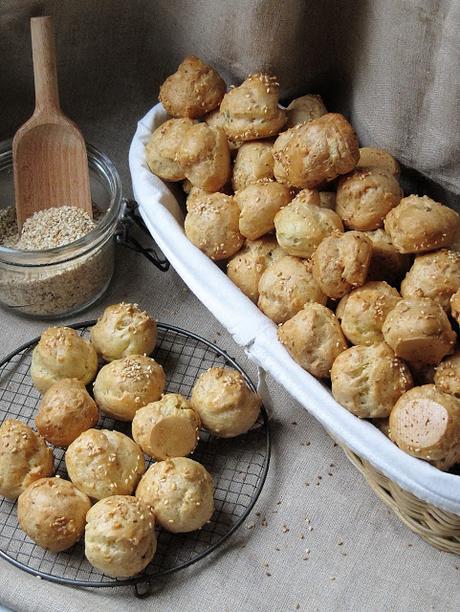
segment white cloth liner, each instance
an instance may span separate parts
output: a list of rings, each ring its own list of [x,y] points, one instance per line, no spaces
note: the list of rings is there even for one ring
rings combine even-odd
[[[337,403],[327,388],[297,365],[277,339],[275,326],[228,278],[219,268],[188,240],[183,231],[183,215],[177,200],[167,185],[150,171],[145,161],[144,147],[153,129],[165,121],[168,115],[159,103],[140,120],[130,148],[129,160],[134,196],[139,204],[142,217],[156,242],[177,272],[193,292],[231,334],[236,342],[244,348],[249,358],[261,368],[270,374],[337,439],[396,483],[419,498],[440,508],[460,515],[460,480],[458,476],[440,471],[426,462],[414,458],[398,449],[386,436],[370,423],[357,418]]]

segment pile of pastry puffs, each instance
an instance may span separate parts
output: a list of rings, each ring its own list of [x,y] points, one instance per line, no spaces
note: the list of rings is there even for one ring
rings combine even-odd
[[[146,159],[151,171],[166,181],[181,181],[187,196],[186,234],[190,241],[214,261],[226,261],[228,277],[279,327],[278,338],[300,366],[329,385],[336,400],[358,417],[372,419],[403,450],[446,471],[460,460],[460,351],[456,350],[460,307],[460,216],[453,210],[427,196],[404,195],[399,184],[399,164],[387,151],[360,146],[353,128],[343,115],[328,112],[319,96],[308,95],[293,100],[286,109],[279,105],[279,84],[268,74],[252,74],[240,85],[226,90],[224,81],[214,69],[195,57],[187,57],[161,87],[159,98],[171,118],[154,131],[146,147]]]

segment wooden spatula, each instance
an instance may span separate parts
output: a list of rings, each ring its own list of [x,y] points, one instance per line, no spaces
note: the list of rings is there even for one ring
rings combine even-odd
[[[33,115],[16,133],[13,142],[13,159],[16,209],[19,229],[25,220],[39,210],[66,205],[82,208],[92,217],[92,211],[87,154],[84,138],[76,125],[64,115],[60,110],[52,17],[31,18],[31,29],[35,90],[35,109]]]

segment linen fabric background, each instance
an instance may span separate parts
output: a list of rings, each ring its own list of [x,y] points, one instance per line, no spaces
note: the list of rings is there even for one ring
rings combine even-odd
[[[239,83],[250,71],[269,70],[279,76],[284,100],[305,93],[322,93],[329,109],[342,111],[352,120],[362,144],[384,147],[427,179],[424,187],[441,200],[456,203],[460,188],[459,72],[460,4],[454,0],[283,0],[0,0],[0,139],[9,138],[32,113],[34,98],[29,26],[29,17],[50,14],[55,18],[59,82],[63,111],[79,124],[87,140],[107,153],[121,173],[125,195],[130,195],[127,151],[138,120],[155,103],[160,83],[187,54],[193,53],[215,65],[229,82]],[[219,551],[201,563],[157,585],[157,593],[144,603],[135,599],[130,588],[86,591],[46,583],[0,561],[0,603],[14,610],[137,610],[264,611],[299,610],[460,610],[459,561],[433,549],[407,530],[376,497],[318,424],[275,383],[267,381],[275,411],[272,464],[263,494],[247,524]],[[104,305],[123,300],[136,301],[159,318],[201,334],[223,347],[254,375],[254,369],[224,330],[188,290],[173,270],[163,275],[137,255],[119,249],[115,279],[104,301],[74,321],[98,316]],[[40,333],[45,324],[21,319],[0,309],[1,356]],[[309,531],[304,517],[310,518],[313,531]]]

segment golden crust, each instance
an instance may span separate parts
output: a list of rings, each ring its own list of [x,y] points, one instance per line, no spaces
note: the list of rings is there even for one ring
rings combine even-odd
[[[274,219],[276,214],[291,201],[292,197],[289,188],[274,181],[266,179],[250,185],[235,194],[234,200],[240,208],[239,227],[240,233],[247,238],[251,240],[256,240],[274,229]]]
[[[386,281],[392,284],[399,284],[402,278],[411,266],[411,256],[406,254],[399,253],[393,244],[389,235],[382,229],[366,232],[372,243],[372,255],[368,273],[368,279],[376,281]]]
[[[279,88],[276,78],[265,74],[258,73],[249,76],[239,87],[232,88],[224,97],[220,106],[220,110],[224,117],[225,123],[224,128],[228,137],[234,140],[240,140],[244,141],[264,138],[278,134],[285,124],[286,120],[286,112],[278,106]]]
[[[149,403],[159,400],[165,388],[165,375],[162,366],[153,359],[144,355],[130,355],[130,356],[110,362],[99,371],[93,386],[95,400],[102,411],[113,418],[122,421],[132,421],[137,410]]]
[[[451,314],[454,319],[460,324],[460,289],[459,289],[451,296],[450,303]]]
[[[460,289],[460,253],[453,251],[444,249],[435,252],[417,256],[411,268],[406,275],[401,284],[401,294],[404,298],[415,297],[428,297],[440,304],[448,314],[450,311],[450,300],[454,293]]]
[[[70,482],[61,478],[56,477],[52,478],[43,478],[34,482],[18,497],[18,521],[21,528],[29,537],[41,547],[54,552],[59,552],[67,549],[74,545],[83,536],[86,522],[86,515],[91,507],[90,499]]]
[[[111,361],[132,355],[141,354],[150,354],[154,350],[157,336],[157,328],[156,321],[149,316],[147,312],[141,310],[137,304],[123,303],[108,306],[92,328],[90,336],[92,344],[105,361]]]
[[[50,443],[58,447],[66,447],[72,442],[84,431],[95,426],[98,420],[99,413],[96,404],[87,391],[83,383],[75,379],[62,379],[50,387],[44,395],[40,403],[38,412],[35,419],[36,426],[41,435]]]
[[[54,459],[52,451],[46,444],[43,438],[24,423],[18,420],[6,419],[0,426],[0,495],[14,500],[33,482],[44,477],[51,476],[54,472]]]
[[[390,438],[403,450],[411,455],[428,461],[441,470],[447,470],[460,460],[460,447],[458,442],[460,438],[460,400],[453,396],[442,392],[433,385],[424,385],[410,390],[397,401],[390,415]]]
[[[239,288],[239,289],[256,304],[259,297],[259,282],[263,273],[270,263],[278,260],[285,256],[284,251],[279,247],[275,238],[271,236],[266,236],[254,241],[247,240],[243,248],[229,260],[227,267],[227,275]]]
[[[222,188],[230,178],[230,152],[226,137],[222,129],[211,127],[203,122],[191,126],[186,132],[177,153],[177,159],[182,168],[187,179],[195,186],[209,192],[215,192]]]
[[[235,254],[243,246],[244,239],[239,230],[239,208],[233,197],[221,193],[207,194],[201,193],[188,202],[188,213],[185,219],[184,230],[189,240],[209,257],[215,261],[227,259]]]
[[[198,442],[199,437],[200,419],[197,412],[191,408],[190,402],[180,394],[170,393],[163,395],[159,401],[148,404],[136,412],[132,424],[132,436],[135,441],[147,455],[157,460],[189,455],[194,450]]]
[[[267,266],[260,279],[258,289],[259,293],[258,308],[276,323],[283,323],[300,311],[306,303],[311,301],[325,304],[327,299],[313,276],[310,262],[290,256],[284,256]]]
[[[425,196],[410,195],[400,201],[399,205],[390,211],[384,221],[385,231],[389,234],[394,245],[400,253],[421,253],[449,246],[453,241],[460,227],[460,217],[457,212]]]
[[[214,511],[214,487],[212,478],[208,471],[200,464],[188,458],[179,457],[155,463],[149,468],[143,477],[136,491],[136,497],[152,508],[158,523],[166,530],[175,533],[184,533],[194,531],[201,528],[205,523],[209,521]]]
[[[257,141],[251,142],[243,143],[237,152],[233,167],[232,186],[235,191],[241,190],[251,184],[256,182],[261,179],[271,179],[274,177],[273,172],[274,161],[272,153],[272,141]]]
[[[65,463],[69,477],[73,484],[91,498],[100,499],[114,495],[131,495],[145,470],[144,458],[140,447],[129,437],[117,431],[112,431],[104,429],[89,429],[81,434],[68,448],[65,454]]]
[[[392,347],[397,356],[406,360],[436,365],[446,355],[451,353],[457,336],[452,329],[447,316],[440,305],[429,298],[407,298],[399,301],[386,317],[382,330],[385,341]]]
[[[160,87],[159,99],[169,114],[174,117],[198,118],[218,107],[226,91],[226,83],[214,69],[195,56],[188,56],[182,62],[175,73],[169,76]]]
[[[358,141],[352,127],[342,115],[334,113],[328,113],[319,118],[296,126],[281,134],[275,142],[273,148],[273,155],[275,160],[274,169],[275,176],[278,181],[299,188],[314,188],[341,175],[350,172],[357,164],[359,157]]]
[[[403,194],[398,182],[391,174],[384,170],[377,168],[359,168],[341,179],[337,189],[336,210],[347,228],[365,231],[375,230],[383,226],[383,221],[390,210],[397,206],[401,199]]]
[[[115,495],[97,502],[88,512],[85,534],[85,555],[90,563],[105,574],[114,577],[130,577],[142,571],[152,559],[156,551],[157,542],[154,528],[155,522],[153,514],[147,505],[135,497],[124,495]]]
[[[399,163],[386,150],[369,147],[363,147],[359,149],[360,156],[357,167],[362,168],[379,168],[388,172],[397,178],[400,173]]]
[[[178,152],[182,142],[187,132],[196,122],[189,119],[170,119],[162,124],[153,132],[148,141],[145,148],[146,158],[147,163],[151,171],[162,179],[169,181],[180,181],[186,178],[184,170],[178,160]]]
[[[402,360],[397,358],[391,348],[386,343],[382,342],[368,346],[354,346],[341,353],[335,360],[331,370],[332,394],[339,403],[359,418],[379,418],[388,417],[393,407],[400,396],[413,386],[413,381],[409,368]]]
[[[441,391],[455,396],[460,398],[460,350],[456,350],[458,351],[442,360],[435,370],[434,378],[434,382],[437,388]]]
[[[308,94],[295,99],[291,101],[286,110],[287,118],[287,127],[290,128],[294,126],[320,117],[327,113],[327,110],[322,100],[321,96]]]
[[[338,355],[347,349],[347,344],[340,327],[339,323],[331,310],[320,304],[308,301],[300,312],[278,328],[278,338],[288,351],[293,359],[303,368],[317,378],[328,378],[333,364]]]
[[[313,264],[312,268],[313,276],[324,294],[334,299],[340,298],[354,288],[363,285],[365,282],[372,253],[371,241],[363,232],[350,231],[343,233],[331,234],[323,239],[314,253],[312,260]]]
[[[212,367],[199,376],[192,390],[191,401],[192,407],[197,411],[204,427],[213,434],[219,437],[228,438],[237,436],[246,433],[255,423],[259,415],[261,404],[261,398],[249,388],[241,374],[234,369],[219,367]]]

